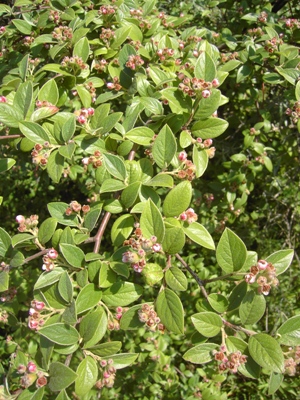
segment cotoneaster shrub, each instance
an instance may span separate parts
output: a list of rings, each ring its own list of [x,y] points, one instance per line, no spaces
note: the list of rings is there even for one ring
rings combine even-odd
[[[293,395],[293,383],[286,387],[284,377],[296,376],[299,362],[299,314],[295,308],[280,309],[280,283],[292,260],[298,237],[293,206],[277,201],[278,176],[286,183],[289,166],[297,172],[297,146],[299,135],[299,20],[273,14],[268,3],[265,8],[250,9],[246,2],[233,14],[215,2],[199,19],[202,23],[196,25],[192,15],[169,16],[166,11],[156,9],[155,1],[142,3],[130,1],[104,2],[48,1],[32,3],[26,0],[0,6],[3,24],[0,29],[2,46],[0,111],[2,151],[0,167],[8,185],[2,191],[4,209],[11,209],[15,215],[6,215],[0,230],[2,355],[1,373],[3,377],[2,398],[34,399],[157,398],[221,398],[247,396],[247,384],[255,393],[258,379],[259,397],[281,392],[283,397]],[[269,205],[291,209],[282,220],[290,223],[289,234],[281,234],[285,249],[271,248],[267,255],[258,235],[263,234],[257,222],[271,217]],[[281,313],[264,323],[268,308],[266,295],[276,300]],[[13,181],[21,177],[29,180],[23,197]],[[28,214],[23,204],[29,196],[33,206]],[[242,239],[231,230],[235,223]],[[243,21],[243,28],[234,22],[239,18]],[[297,198],[296,188],[289,196]],[[9,195],[9,184],[16,196]],[[213,17],[207,22],[210,10]]]

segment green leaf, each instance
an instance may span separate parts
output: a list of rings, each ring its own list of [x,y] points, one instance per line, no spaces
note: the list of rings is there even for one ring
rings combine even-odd
[[[133,230],[135,221],[133,216],[129,214],[124,214],[119,217],[114,223],[111,229],[111,238],[112,242],[115,246],[119,246],[123,244],[124,240],[126,240],[130,235]]]
[[[57,267],[51,271],[47,272],[43,272],[39,277],[37,281],[34,286],[34,290],[42,289],[43,288],[49,286],[58,281],[59,281],[61,274],[64,273],[64,269],[60,267]]]
[[[76,214],[66,215],[66,211],[69,206],[67,203],[61,202],[50,202],[52,203],[48,203],[47,207],[49,212],[51,216],[57,220],[60,224],[67,226],[78,226],[78,218]]]
[[[211,117],[206,119],[198,121],[193,125],[191,130],[193,135],[194,135],[203,139],[214,138],[219,136],[226,130],[228,126],[228,122],[222,119],[213,117]]]
[[[220,294],[215,293],[211,293],[208,297],[207,299],[210,305],[216,312],[220,313],[224,313],[227,309],[228,305],[228,301],[226,297]]]
[[[83,287],[80,291],[76,299],[76,303],[77,313],[80,314],[92,308],[98,304],[102,297],[102,291],[96,287],[93,283],[90,283]]]
[[[25,137],[26,137],[34,143],[36,144],[37,143],[42,145],[46,144],[44,143],[50,141],[49,137],[47,133],[41,125],[37,124],[38,123],[23,121],[25,122],[23,122],[19,124],[19,128]]]
[[[197,146],[194,145],[193,148],[193,162],[196,167],[196,177],[198,178],[202,176],[207,168],[208,164],[208,160],[209,160],[207,152],[205,149],[199,151],[197,147]]]
[[[98,378],[98,367],[96,361],[90,356],[88,356],[82,360],[77,369],[76,374],[77,372],[77,377],[75,381],[75,393],[79,396],[83,396],[89,392],[95,384]]]
[[[153,144],[152,151],[153,158],[156,164],[161,168],[165,168],[169,165],[175,154],[177,149],[176,141],[172,131],[166,124],[160,131]]]
[[[141,307],[143,305],[139,304],[130,308],[123,314],[121,319],[120,322],[120,329],[125,330],[135,330],[143,326],[144,326],[144,322],[141,322],[139,318],[138,311]]]
[[[251,65],[249,64],[244,64],[238,69],[237,74],[237,78],[236,82],[239,83],[246,79],[246,78],[250,76],[253,70]]]
[[[54,362],[50,365],[49,372],[50,378],[48,386],[51,391],[60,391],[66,388],[72,384],[75,380],[77,378],[77,374],[71,369],[65,365],[59,362]]]
[[[299,100],[300,102],[300,81],[298,81],[296,85],[295,92],[295,96],[298,102]]]
[[[201,312],[203,313],[194,314],[191,318],[192,322],[199,333],[206,337],[213,337],[219,334],[220,331],[223,324],[222,321],[221,317],[215,313],[211,312]]]
[[[11,243],[12,247],[14,247],[19,244],[23,242],[28,241],[34,239],[34,236],[32,234],[24,233],[20,233],[22,234],[17,234],[12,237],[12,239]]]
[[[107,170],[110,174],[116,178],[121,180],[124,181],[126,177],[126,170],[125,165],[123,161],[120,157],[112,155],[113,154],[108,154],[103,154],[104,163]]]
[[[276,274],[277,276],[281,274],[287,270],[291,264],[293,259],[294,254],[294,250],[290,249],[285,249],[287,250],[281,250],[274,253],[267,257],[266,260],[274,266],[276,270]]]
[[[190,349],[183,355],[183,359],[189,362],[196,364],[204,364],[209,362],[214,358],[213,351],[219,347],[219,345],[212,343],[202,343]]]
[[[154,131],[146,127],[137,127],[130,130],[125,134],[125,138],[129,139],[130,140],[134,143],[146,146],[150,145],[154,136]]]
[[[77,43],[75,43],[73,50],[73,56],[77,56],[82,58],[83,62],[86,62],[88,59],[90,51],[90,48],[88,40],[86,37],[82,37]]]
[[[228,299],[229,303],[227,311],[232,311],[238,308],[247,292],[248,286],[246,282],[244,281],[242,281],[242,282],[235,286],[231,293],[230,294]]]
[[[214,62],[209,54],[205,51],[203,51],[198,58],[195,67],[195,77],[199,79],[203,79],[207,82],[211,82],[216,76],[216,67]]]
[[[98,202],[99,203],[93,203],[89,212],[85,214],[84,219],[84,227],[88,229],[89,233],[90,232],[93,230],[97,223],[100,216],[103,204]]]
[[[120,191],[127,187],[126,186],[123,182],[122,182],[115,179],[105,179],[103,183],[100,188],[100,193],[106,193]]]
[[[9,127],[18,128],[19,126],[19,122],[23,120],[23,116],[22,115],[18,109],[16,109],[10,105],[5,103],[0,103],[0,122],[5,125]]]
[[[175,254],[179,252],[184,246],[185,244],[185,235],[181,225],[179,221],[174,218],[170,217],[172,218],[167,218],[165,221],[165,235],[162,243],[163,249],[166,253],[171,254]]]
[[[57,225],[57,221],[55,218],[51,217],[43,221],[44,222],[40,225],[38,233],[38,238],[39,242],[43,245],[47,243],[52,237],[56,229]]]
[[[56,400],[71,400],[70,398],[67,394],[65,390],[62,390],[55,399]]]
[[[204,226],[196,222],[194,222],[189,225],[185,227],[186,226],[183,226],[183,230],[186,235],[192,240],[196,243],[206,248],[213,250],[215,249],[215,245],[213,240],[211,236]]]
[[[164,276],[163,270],[162,270],[161,266],[155,263],[147,263],[145,266],[142,271],[142,276],[144,277],[145,281],[148,285],[152,286],[156,284],[162,280]]]
[[[103,292],[103,296],[102,300],[108,307],[126,306],[137,300],[141,296],[143,292],[143,288],[139,285],[128,282],[117,282]]]
[[[9,273],[5,271],[1,271],[0,274],[0,292],[3,292],[8,290],[9,286]]]
[[[162,115],[163,113],[163,108],[161,103],[156,98],[148,97],[140,97],[139,99],[142,105],[144,106],[146,110],[152,114],[157,115]]]
[[[146,186],[161,187],[167,187],[172,188],[174,185],[174,181],[172,177],[172,176],[169,175],[164,173],[160,173],[160,174],[154,176],[153,178],[146,182],[145,183]]]
[[[61,274],[58,284],[58,289],[59,293],[63,299],[64,300],[68,303],[70,303],[73,297],[73,287],[72,282],[69,276],[68,272],[65,271],[63,274]]]
[[[280,337],[278,339],[279,342],[287,346],[299,346],[300,344],[300,315],[296,315],[296,316],[290,318],[286,321],[278,328],[277,333]]]
[[[164,225],[161,213],[151,199],[149,198],[146,203],[141,215],[140,222],[140,226],[142,233],[145,238],[150,239],[152,236],[156,236],[158,243],[162,243],[164,237],[165,231]]]
[[[165,276],[166,282],[169,287],[173,290],[182,291],[186,291],[188,286],[188,284],[187,279],[184,273],[177,267],[171,267],[166,271]]]
[[[268,390],[268,394],[269,396],[274,394],[279,388],[280,387],[282,382],[283,382],[284,376],[283,374],[279,374],[274,372],[272,372],[270,376],[270,379],[268,385],[269,386]]]
[[[241,239],[233,232],[230,229],[226,228],[222,235],[217,247],[216,253],[217,261],[221,268],[226,274],[241,270],[247,258],[247,250],[245,245]]]
[[[183,181],[173,188],[167,195],[163,204],[163,212],[166,217],[178,216],[187,209],[190,205],[191,200],[192,196],[192,189],[190,181]]]
[[[168,88],[160,91],[161,94],[164,99],[168,101],[168,104],[172,112],[178,115],[190,112],[191,106],[190,102],[188,101],[189,97],[185,98],[182,93],[176,88]]]
[[[55,324],[48,325],[41,328],[38,331],[39,334],[45,337],[54,343],[65,346],[72,345],[78,343],[79,339],[79,335],[76,329],[68,324],[60,323],[53,323]]]
[[[112,284],[116,282],[117,278],[117,277],[116,273],[112,270],[108,264],[104,263],[102,263],[99,273],[99,283],[98,281],[99,287],[104,288],[110,287]]]
[[[103,135],[111,131],[115,126],[122,116],[122,113],[120,112],[115,112],[105,117],[101,124],[102,129],[101,130],[101,134]]]
[[[72,299],[69,306],[65,308],[65,310],[62,314],[62,322],[64,322],[70,325],[75,325],[77,322],[77,313],[76,308],[75,301]]]
[[[59,111],[59,108],[55,106],[44,106],[46,107],[41,107],[37,109],[31,114],[31,118],[30,118],[33,122],[48,118],[50,117]]]
[[[76,120],[74,115],[71,115],[65,122],[62,127],[62,137],[66,144],[71,138],[72,138],[75,132],[76,128]]]
[[[284,370],[284,359],[282,351],[280,346],[276,340],[270,336],[264,333],[260,333],[250,337],[249,342],[249,350],[250,354],[257,364],[264,368],[273,372],[282,373]]]
[[[0,256],[3,257],[4,257],[11,244],[11,238],[9,234],[2,228],[0,226]]]
[[[276,71],[282,76],[290,83],[294,86],[296,81],[300,75],[300,71],[294,68],[284,68],[277,66],[279,67],[275,67]]]
[[[103,359],[107,359],[105,360],[112,359],[113,361],[113,367],[118,370],[126,367],[132,364],[137,358],[139,354],[133,353],[122,353],[114,355],[107,357],[103,357]]]
[[[14,159],[10,158],[4,158],[0,159],[0,173],[8,170],[13,167],[14,164],[15,166],[16,161]]]
[[[70,160],[71,160],[76,148],[76,144],[73,142],[71,142],[66,145],[59,147],[58,151],[61,156]]]
[[[59,93],[57,85],[55,79],[50,79],[42,86],[38,93],[38,100],[42,101],[46,101],[52,104],[52,105],[56,105],[59,99]]]
[[[85,259],[85,255],[83,251],[79,248],[73,245],[65,243],[61,244],[60,245],[60,249],[66,261],[72,266],[76,268],[82,268],[84,265]]]
[[[14,19],[10,22],[12,22],[19,32],[20,32],[25,35],[29,35],[31,34],[32,26],[26,21],[19,19]]]
[[[184,330],[184,313],[182,304],[178,296],[170,289],[166,288],[160,292],[157,298],[156,303],[156,307],[157,313],[162,322],[168,330],[179,334],[183,334]]]
[[[31,81],[26,81],[19,86],[14,97],[13,104],[14,107],[23,115],[24,119],[25,119],[30,108],[32,104],[33,92],[33,86]]]
[[[110,341],[112,342],[103,343],[95,346],[89,349],[93,352],[93,354],[97,355],[101,357],[107,357],[113,355],[118,352],[121,348],[122,347],[122,343],[118,341]]]
[[[243,299],[239,308],[239,315],[243,324],[246,325],[252,325],[259,321],[265,313],[266,305],[265,297],[261,294],[257,294],[255,290],[249,290]]]
[[[102,339],[105,334],[107,329],[108,321],[107,316],[103,308],[104,307],[98,307],[95,311],[91,312],[85,316],[83,318],[80,323],[79,331],[84,343],[84,348],[90,348],[96,344]]]
[[[122,191],[121,198],[121,202],[126,209],[127,207],[127,209],[133,206],[136,201],[137,197],[138,197],[139,191],[141,184],[140,182],[134,182],[128,186]]]
[[[50,155],[48,159],[47,166],[47,171],[50,177],[53,181],[54,183],[58,183],[59,182],[62,175],[63,170],[64,166],[64,158],[63,156],[59,154],[58,150],[54,150]]]

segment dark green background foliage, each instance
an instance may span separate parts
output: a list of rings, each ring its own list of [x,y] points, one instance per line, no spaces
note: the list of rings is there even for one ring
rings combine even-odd
[[[299,395],[300,328],[298,279],[300,231],[300,55],[300,7],[298,1],[133,1],[19,0],[0,3],[0,290],[1,294],[0,313],[0,399],[148,399],[296,399]],[[274,265],[279,284],[261,295],[257,283],[251,285],[246,275],[261,258]],[[222,372],[214,356],[226,344],[227,357],[239,350],[247,356],[246,363]],[[147,327],[141,311],[147,303],[164,326]],[[28,312],[34,299],[45,303],[44,311],[36,310],[36,320],[43,321],[36,330],[30,325],[34,319]],[[38,229],[32,219],[23,230],[14,218],[38,215]],[[286,363],[291,356],[297,362],[294,370],[289,370]],[[84,211],[76,212],[76,202],[88,206]],[[36,364],[37,371],[29,371],[29,362]],[[112,385],[105,381],[106,372],[110,374]],[[49,251],[58,252],[52,260]]]

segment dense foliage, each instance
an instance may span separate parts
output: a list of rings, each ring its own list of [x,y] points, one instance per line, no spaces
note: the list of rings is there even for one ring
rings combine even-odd
[[[0,312],[1,374],[0,399],[156,399],[250,399],[296,397],[299,385],[300,345],[300,318],[297,294],[297,276],[300,223],[299,167],[300,133],[300,26],[298,2],[196,1],[177,2],[135,1],[18,0],[10,4],[0,4],[0,120],[1,126],[0,141],[0,276],[1,308]]]

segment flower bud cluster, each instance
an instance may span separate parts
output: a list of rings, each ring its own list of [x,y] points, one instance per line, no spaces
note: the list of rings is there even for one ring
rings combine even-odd
[[[47,164],[51,151],[49,148],[49,143],[45,141],[44,145],[38,144],[40,143],[35,144],[35,145],[31,153],[32,158],[32,162],[37,165],[45,166]]]
[[[202,98],[206,98],[210,97],[211,93],[211,89],[219,86],[219,80],[214,78],[212,82],[207,82],[203,79],[199,79],[195,77],[191,79],[187,77],[181,72],[178,74],[178,78],[182,81],[179,85],[178,88],[188,95],[188,96],[192,97],[196,96]]]
[[[121,90],[122,87],[119,82],[119,78],[117,77],[113,77],[113,82],[107,82],[106,84],[107,88],[111,90],[115,90],[117,91]]]
[[[115,31],[114,31],[110,29],[102,28],[101,31],[100,38],[105,44],[109,45],[110,41],[114,39],[115,35]]]
[[[146,264],[146,257],[152,254],[161,252],[162,248],[161,244],[157,243],[157,238],[154,236],[151,237],[151,239],[147,239],[142,236],[142,232],[140,228],[139,229],[139,224],[136,224],[136,228],[132,237],[128,240],[124,241],[124,246],[131,246],[132,251],[127,251],[123,254],[122,258],[122,262],[126,263],[130,263],[131,266],[136,272],[141,273],[144,268]]]
[[[289,107],[286,111],[286,114],[290,116],[295,124],[297,123],[300,118],[300,101],[296,101],[293,106],[291,110]]]
[[[119,322],[122,317],[122,316],[128,309],[129,308],[124,308],[120,306],[119,305],[116,309],[116,313],[113,316],[108,322],[108,329],[111,330],[119,330],[120,328],[120,322]]]
[[[72,29],[65,26],[58,26],[60,27],[56,27],[52,33],[52,37],[60,42],[64,42],[69,41],[71,40],[73,36],[73,32]]]
[[[25,216],[19,215],[16,217],[16,221],[19,225],[18,230],[20,232],[27,232],[25,231],[33,232],[37,232],[38,228],[37,229],[38,221],[38,215],[32,215],[28,218],[23,217]]]
[[[116,10],[116,6],[108,5],[102,5],[98,11],[98,14],[102,16],[107,16],[115,14]]]
[[[284,366],[285,370],[284,372],[290,376],[295,376],[298,371],[299,371],[300,361],[300,346],[297,346],[293,348],[289,348],[289,352],[284,355],[288,357],[284,362]]]
[[[293,28],[297,28],[300,29],[300,20],[291,18],[289,18],[285,20],[285,23],[287,27],[293,29]]]
[[[219,362],[220,362],[218,366],[219,372],[223,372],[228,371],[233,373],[237,373],[238,369],[241,365],[245,364],[247,360],[247,356],[242,354],[240,351],[232,352],[233,353],[228,353],[228,352],[225,345],[221,346],[220,351],[215,351],[214,354],[214,358]]]
[[[30,361],[31,362],[28,362],[27,366],[20,364],[17,369],[17,373],[20,375],[23,375],[20,382],[22,387],[27,388],[33,384],[36,380],[36,387],[39,388],[45,386],[47,383],[47,379],[42,371],[38,371],[36,364],[34,362]]]
[[[10,268],[10,265],[5,263],[3,260],[0,264],[0,272],[6,271],[4,272],[9,272]]]
[[[47,101],[43,101],[40,100],[36,101],[36,106],[37,108],[46,107],[55,107],[56,109],[56,106],[55,106],[51,103]]]
[[[184,212],[180,214],[179,218],[181,221],[185,221],[190,224],[197,221],[198,217],[196,213],[195,213],[193,208],[189,208]]]
[[[234,53],[224,54],[226,53],[221,53],[221,62],[224,63],[225,63],[230,60],[235,60],[239,56],[238,52],[232,52]]]
[[[146,303],[144,303],[139,310],[138,313],[139,320],[145,324],[146,329],[152,332],[159,331],[163,333],[165,329],[164,325],[161,323],[160,319],[154,309],[154,306]]]
[[[67,57],[64,57],[61,63],[61,66],[64,68],[74,69],[74,67],[79,69],[82,70],[87,69],[88,67],[88,66],[83,60],[81,57],[77,56],[70,57],[66,56]]]
[[[88,119],[92,116],[93,116],[95,111],[94,108],[90,107],[88,108],[83,108],[80,110],[75,111],[74,113],[77,117],[77,119],[78,123],[83,125],[87,123]]]
[[[262,23],[266,23],[267,21],[268,16],[267,12],[263,11],[264,12],[261,12],[257,19],[258,21]]]
[[[96,88],[95,88],[93,83],[91,82],[87,82],[84,86],[90,93],[92,100],[92,102],[95,102],[96,100]],[[89,107],[88,111],[90,109]]]
[[[66,215],[68,216],[72,214],[77,213],[77,214],[81,212],[82,210],[83,214],[85,214],[90,211],[90,206],[88,205],[83,205],[83,206],[76,201],[72,201],[69,205],[65,212]]]
[[[134,70],[138,69],[138,67],[142,66],[144,63],[143,59],[138,55],[130,55],[128,58],[128,60],[125,65],[132,70]]]
[[[92,156],[88,157],[84,157],[82,160],[83,165],[88,166],[86,165],[92,164],[94,168],[97,168],[101,166],[102,164],[102,155],[100,151],[98,150],[96,150]]]
[[[267,40],[266,39],[265,44],[264,46],[265,50],[269,52],[269,53],[273,53],[277,51],[278,51],[278,45],[282,44],[283,43],[281,39],[277,39],[276,37],[271,38],[273,39]]]
[[[249,36],[254,37],[260,37],[264,34],[263,30],[259,27],[257,28],[249,29],[248,32]]]
[[[7,311],[5,310],[0,310],[0,324],[1,322],[5,324],[9,323],[8,322],[8,319],[9,315]],[[1,296],[1,300],[2,302],[2,298]]]
[[[113,362],[112,358],[107,360],[102,360],[101,359],[100,364],[103,369],[102,379],[97,381],[95,385],[97,389],[101,389],[104,387],[110,388],[113,387],[116,375],[116,370],[114,366],[113,367]]]
[[[43,270],[48,272],[53,270],[55,268],[56,264],[54,260],[56,260],[58,257],[58,252],[53,248],[48,250],[47,254],[43,256],[43,263],[42,268]]]
[[[34,300],[31,302],[31,306],[29,310],[28,327],[32,330],[37,330],[39,327],[44,325],[45,321],[45,315],[41,315],[41,311],[45,308],[45,303],[41,301]]]
[[[108,64],[106,59],[103,59],[99,60],[94,60],[93,63],[93,68],[100,73],[105,72],[107,68],[107,64]]]
[[[165,13],[163,12],[159,12],[158,17],[161,21],[162,25],[165,27],[172,27],[175,25],[172,23],[168,23],[167,21],[167,17]]]
[[[59,11],[55,10],[50,10],[50,14],[49,15],[48,20],[52,22],[52,20],[55,24],[59,24],[61,20],[60,18]]]
[[[183,149],[178,155],[178,160],[181,162],[180,167],[177,173],[177,177],[181,179],[186,179],[190,181],[192,181],[195,177],[196,167],[193,163],[192,161],[187,159],[187,154]]]
[[[256,265],[252,266],[249,273],[245,275],[245,281],[250,284],[256,283],[258,286],[258,294],[268,295],[270,291],[272,286],[276,287],[280,284],[276,276],[276,270],[274,266],[270,263],[265,260],[259,260]]]
[[[0,301],[3,302],[11,302],[15,297],[17,293],[17,289],[15,287],[11,286],[9,289],[1,293]]]
[[[211,193],[207,193],[203,195],[203,197],[207,206],[210,207],[212,202],[214,201],[214,195]]]
[[[162,62],[169,58],[173,57],[175,52],[174,49],[170,48],[165,48],[163,49],[158,49],[156,53],[157,54],[159,58]]]
[[[23,40],[23,44],[27,47],[30,47],[33,42],[34,42],[34,37],[30,36],[25,36]]]
[[[0,33],[1,35],[5,33],[6,31],[6,27],[5,26],[1,26],[0,29]]]

